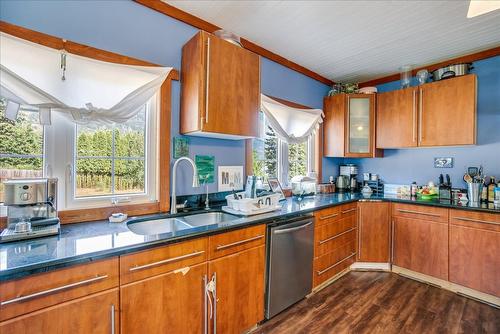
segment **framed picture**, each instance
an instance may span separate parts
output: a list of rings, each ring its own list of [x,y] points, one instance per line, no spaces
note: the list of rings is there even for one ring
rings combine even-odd
[[[174,159],[177,159],[181,157],[188,157],[189,155],[189,138],[183,137],[174,137],[174,155],[173,153]]]
[[[214,167],[215,163],[214,160],[214,156],[196,155],[195,158],[195,162],[198,172],[199,182],[202,186],[208,183],[214,183],[214,172],[215,168]]]
[[[453,168],[453,158],[451,157],[435,157],[434,160],[434,168]]]
[[[278,179],[276,178],[268,178],[268,183],[271,191],[274,192],[279,192],[281,195],[279,201],[286,199],[285,195],[284,194],[280,183]]]
[[[243,166],[218,166],[218,192],[237,190],[235,191],[243,190]]]

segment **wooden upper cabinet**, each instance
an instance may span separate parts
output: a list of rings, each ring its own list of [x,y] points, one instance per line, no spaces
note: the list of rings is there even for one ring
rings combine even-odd
[[[416,147],[418,144],[418,121],[417,117],[418,101],[418,87],[409,88],[378,94],[377,99],[376,128],[376,148],[397,148]]]
[[[344,144],[345,132],[345,107],[346,99],[344,94],[337,94],[339,95],[330,96],[324,98],[324,110],[325,116],[323,124],[323,128],[324,146],[323,145],[324,156],[331,157],[345,157],[345,148]]]
[[[358,202],[358,252],[357,257],[360,262],[379,262],[386,263],[390,262],[390,246],[391,242],[390,227],[390,203],[386,202]]]
[[[375,148],[375,94],[339,94],[331,97],[326,97],[324,101],[324,110],[325,114],[324,127],[324,155],[330,157],[379,157],[383,156],[383,152]]]
[[[183,46],[182,51],[181,84],[181,101],[180,130],[181,134],[236,139],[258,136],[258,115],[260,107],[260,60],[259,56],[245,49],[205,32],[201,31]]]
[[[419,92],[419,146],[431,146],[464,145],[476,144],[476,90],[477,80],[475,75],[471,74],[463,76],[449,79],[427,84],[421,86]]]

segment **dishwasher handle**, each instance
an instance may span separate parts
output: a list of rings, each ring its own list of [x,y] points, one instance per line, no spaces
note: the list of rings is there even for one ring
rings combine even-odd
[[[286,229],[280,229],[273,231],[273,234],[280,234],[289,233],[298,230],[302,229],[314,223],[312,222],[314,221],[308,221],[307,223],[294,227]]]

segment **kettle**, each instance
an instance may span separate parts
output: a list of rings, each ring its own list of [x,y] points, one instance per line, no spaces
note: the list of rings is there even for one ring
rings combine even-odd
[[[345,175],[340,175],[337,177],[336,186],[339,192],[343,192],[346,191],[349,186],[349,177]]]

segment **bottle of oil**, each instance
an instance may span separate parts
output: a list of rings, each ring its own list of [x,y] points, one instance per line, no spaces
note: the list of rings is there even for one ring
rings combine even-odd
[[[494,196],[496,184],[495,178],[496,177],[492,176],[490,178],[490,183],[488,186],[488,202],[494,202]]]
[[[488,184],[486,180],[483,182],[481,194],[481,199],[480,197],[481,202],[488,202],[488,188],[489,182]]]

